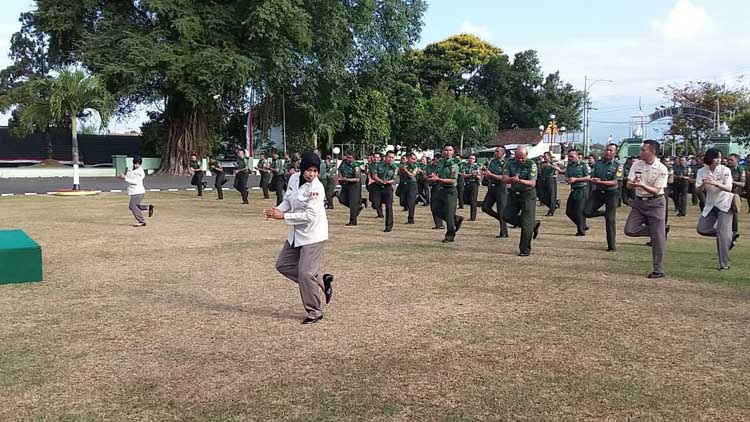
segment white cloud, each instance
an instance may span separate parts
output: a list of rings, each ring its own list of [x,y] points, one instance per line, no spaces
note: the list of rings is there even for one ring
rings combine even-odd
[[[491,32],[487,26],[475,24],[467,20],[463,22],[461,30],[462,33],[473,34],[488,42],[492,40],[492,36]]]
[[[709,15],[706,9],[702,7],[694,5],[690,0],[678,0],[670,11],[665,20],[652,20],[652,27],[659,33],[667,38],[676,39],[688,38],[701,33],[707,29],[710,20]]]

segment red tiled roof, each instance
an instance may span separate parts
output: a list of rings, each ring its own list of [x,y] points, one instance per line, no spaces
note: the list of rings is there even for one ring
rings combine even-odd
[[[500,146],[504,146],[512,144],[528,144],[535,145],[542,141],[543,137],[538,128],[532,129],[519,129],[499,130],[496,135],[496,138],[487,145],[493,147]]]

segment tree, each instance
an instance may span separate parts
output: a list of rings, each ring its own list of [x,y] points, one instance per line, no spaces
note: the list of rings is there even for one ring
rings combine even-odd
[[[113,98],[105,88],[100,78],[87,76],[82,70],[62,70],[56,78],[44,78],[35,76],[22,85],[15,87],[11,96],[16,102],[8,105],[17,107],[16,111],[17,127],[24,134],[47,131],[51,125],[70,128],[72,135],[72,158],[74,169],[73,190],[79,190],[79,154],[77,134],[79,119],[86,120],[96,113],[102,126],[106,126],[114,105]]]
[[[360,88],[352,91],[349,106],[347,110],[347,126],[345,132],[349,138],[356,141],[356,143],[372,145],[384,145],[389,138],[390,132],[390,108],[387,97],[378,90],[365,89]]]
[[[44,35],[43,40],[49,46],[48,59],[51,64],[80,64],[104,80],[108,89],[117,97],[120,113],[130,112],[136,105],[164,102],[163,119],[168,135],[162,149],[162,171],[179,174],[187,172],[189,155],[194,152],[202,156],[209,152],[211,139],[227,113],[239,111],[233,105],[245,103],[249,89],[265,95],[286,95],[298,89],[305,95],[289,94],[293,98],[305,98],[298,104],[312,107],[311,116],[337,110],[343,113],[349,78],[340,76],[358,72],[402,52],[418,38],[426,3],[422,0],[390,0],[347,2],[335,0],[242,0],[231,2],[218,2],[211,0],[127,0],[104,2],[85,0],[36,0],[36,9],[31,14],[29,27]],[[306,121],[293,130],[310,132],[311,123]]]
[[[745,144],[750,144],[750,111],[746,111],[736,115],[730,122],[730,133],[734,136],[742,139]]]
[[[750,109],[750,91],[746,88],[731,88],[724,84],[704,81],[700,82],[691,82],[683,86],[671,85],[657,89],[664,95],[666,99],[678,106],[693,107],[716,112],[719,107],[722,116],[729,116]],[[683,114],[672,118],[672,122],[670,132],[675,135],[684,139],[690,152],[695,153],[703,149],[705,141],[715,134],[716,125],[715,121],[698,116]],[[720,120],[728,120],[726,117]]]
[[[418,55],[420,81],[424,87],[428,89],[437,87],[441,82],[446,82],[449,89],[456,93],[463,92],[468,81],[472,79],[484,65],[488,63],[492,58],[501,55],[501,50],[471,34],[460,34],[429,45]]]

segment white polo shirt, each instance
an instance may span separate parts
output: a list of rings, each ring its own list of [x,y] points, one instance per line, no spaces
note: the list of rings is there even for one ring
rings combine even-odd
[[[654,195],[641,188],[636,188],[636,196],[645,198],[664,194],[664,190],[668,183],[669,173],[667,167],[656,158],[654,163],[650,165],[642,160],[636,160],[630,169],[628,176],[629,181],[634,181],[637,174],[640,174],[640,179],[643,184],[650,187],[657,188],[658,192]]]
[[[706,201],[702,214],[704,217],[708,215],[713,207],[723,212],[728,212],[731,207],[734,197],[733,193],[724,191],[717,187],[712,185],[705,185]],[[733,180],[730,169],[723,165],[718,165],[712,173],[710,166],[706,165],[698,170],[696,177],[696,188],[702,186],[704,178],[711,177],[718,183],[730,189],[731,189]]]
[[[282,202],[277,208],[284,213],[284,220],[289,227],[288,242],[293,248],[328,240],[328,225],[324,202],[325,190],[320,180],[316,178],[310,183],[299,186],[299,180],[302,175],[298,172],[290,176],[287,189]]]

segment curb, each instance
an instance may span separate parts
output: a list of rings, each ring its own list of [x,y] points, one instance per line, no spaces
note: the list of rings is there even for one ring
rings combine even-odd
[[[0,197],[25,196],[50,195],[56,194],[56,192],[27,192],[25,193],[0,193]],[[166,189],[154,188],[152,189],[147,189],[148,192],[167,192],[190,191],[196,191],[196,188],[172,188]],[[96,193],[122,193],[127,191],[120,189],[115,189],[111,190],[95,190]],[[251,187],[247,190],[260,190],[260,187]],[[206,191],[213,191],[215,188],[208,187],[203,190]],[[228,190],[234,190],[233,188]]]

